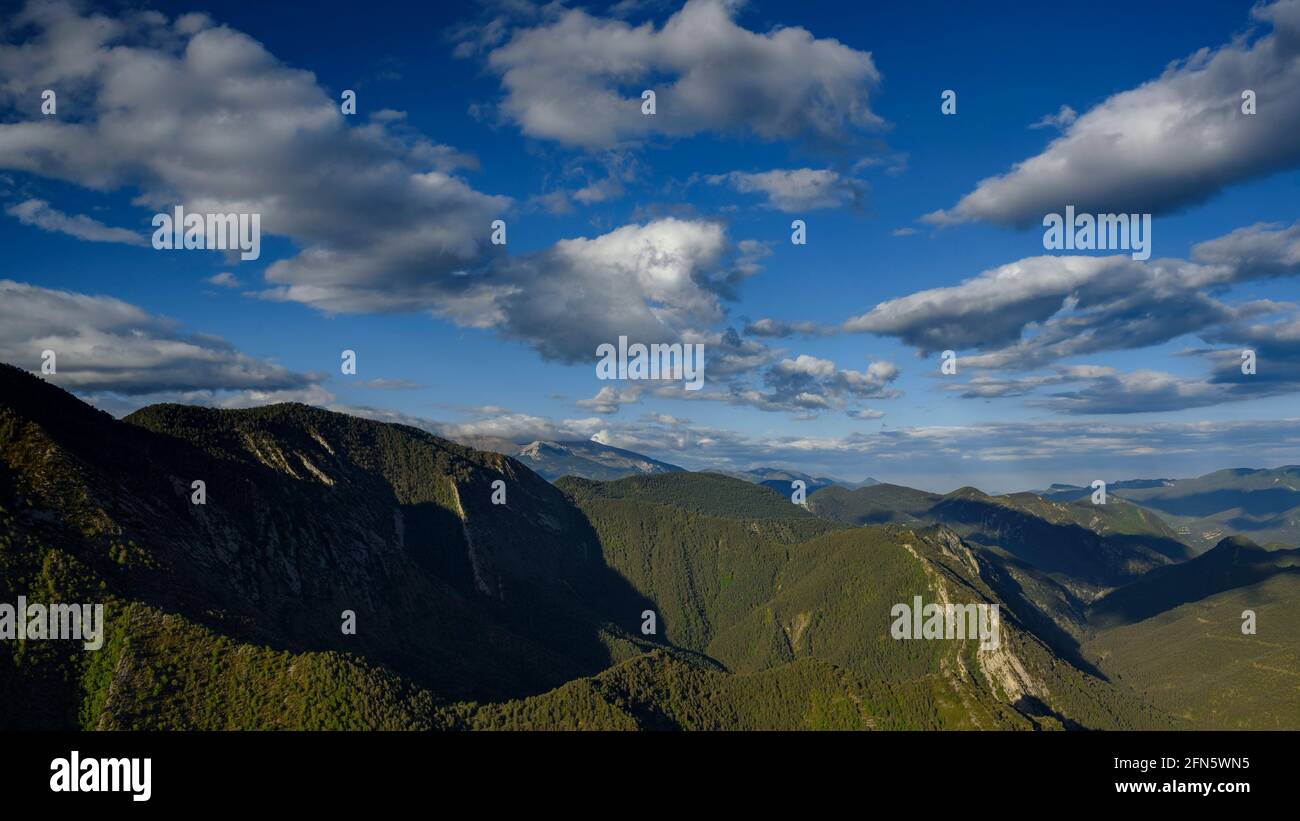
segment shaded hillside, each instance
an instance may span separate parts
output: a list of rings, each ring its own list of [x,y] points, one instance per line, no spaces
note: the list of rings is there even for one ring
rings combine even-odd
[[[810,496],[815,492],[831,487],[838,487],[846,489],[875,485],[877,481],[869,477],[860,482],[852,482],[824,476],[813,476],[803,472],[780,468],[760,467],[732,474],[738,478],[768,487],[785,496],[789,497],[793,491],[793,481],[804,481],[806,493]]]
[[[776,568],[787,562],[795,545],[812,536],[841,528],[833,523],[818,518],[763,487],[719,475],[687,473],[661,477],[630,478],[610,483],[594,483],[567,478],[559,483],[593,524],[606,561],[658,608],[660,634],[675,644],[705,653],[718,624],[737,619],[770,596]]]
[[[769,488],[715,473],[684,473],[680,474],[628,478],[618,481],[604,483],[569,480],[558,483],[562,490],[581,497],[632,498],[642,501],[673,506],[689,512],[738,518],[796,520],[826,524],[806,508],[792,503],[790,494],[782,494]]]
[[[1169,519],[1190,542],[1203,549],[1213,545],[1225,536],[1242,534],[1261,544],[1276,543],[1292,547],[1300,546],[1300,466],[1286,466],[1273,469],[1236,469],[1220,471],[1191,479],[1171,480],[1158,486],[1121,490],[1123,496]]]
[[[1275,576],[1286,575],[1300,577],[1300,549],[1268,551],[1243,537],[1231,537],[1223,540],[1213,549],[1187,562],[1154,570],[1136,582],[1114,591],[1094,603],[1089,610],[1089,620],[1094,626],[1103,627],[1140,621],[1185,603],[1200,600],[1225,591],[1251,586]]]
[[[893,484],[883,483],[852,490],[837,487],[828,488],[809,503],[809,508],[819,515],[848,524],[923,524],[927,522],[926,514],[942,496]]]
[[[924,682],[869,686],[855,676],[822,661],[807,659],[760,672],[731,675],[712,665],[659,651],[623,663],[593,678],[575,681],[544,695],[497,705],[459,705],[442,713],[443,722],[468,729],[541,729],[564,730],[601,729],[705,730],[899,730],[946,726]]]
[[[1026,709],[1019,672],[1007,680],[970,641],[899,643],[887,637],[889,606],[935,584],[903,532],[856,532],[812,515],[769,489],[725,477],[682,473],[602,484],[566,479],[579,510],[556,488],[510,459],[463,448],[416,430],[288,404],[238,411],[156,405],[119,422],[31,376],[8,367],[0,372],[0,526],[0,597],[105,603],[107,618],[105,647],[88,653],[72,642],[6,642],[0,650],[4,726],[131,728],[425,728],[502,725],[519,710],[482,704],[523,697],[527,726],[552,726],[556,701],[595,685],[623,695],[623,713],[593,706],[600,726],[620,726],[624,714],[643,726],[713,727],[806,726],[1018,727],[1075,725],[1054,707]],[[645,608],[660,613],[660,630],[651,642],[636,632]],[[357,635],[339,631],[343,610],[356,613]],[[506,482],[507,505],[491,504],[492,484]],[[206,483],[206,504],[193,504],[191,481]],[[659,642],[666,653],[622,666]],[[1120,722],[1145,720],[1129,710]]]
[[[983,579],[983,561],[949,529],[920,532],[905,527],[823,528],[821,533],[803,537],[788,528],[803,519],[749,518],[743,511],[776,512],[764,505],[741,505],[731,512],[716,502],[702,505],[700,499],[723,499],[734,480],[700,473],[596,483],[561,482],[596,529],[607,561],[658,607],[659,623],[669,642],[706,654],[734,673],[758,673],[807,659],[827,662],[857,678],[868,691],[896,687],[936,706],[932,727],[1085,727],[1154,726],[1166,721],[1130,695],[1070,663],[1024,629],[1011,609]],[[980,649],[975,641],[897,641],[889,635],[891,607],[919,595],[935,600],[996,603],[1005,608],[1004,643],[996,652]]]
[[[1188,558],[1192,553],[1158,517],[1122,501],[1101,505],[1055,502],[1030,494],[991,496],[969,487],[941,496],[900,486],[878,485],[851,491],[830,488],[819,493],[809,506],[820,515],[850,524],[897,523],[917,525],[944,524],[954,529],[965,539],[987,546],[996,546],[1012,556],[1085,594],[1121,584],[1157,567]]]
[[[1100,511],[969,491],[937,497],[891,486],[874,487],[869,517],[891,512],[906,524],[868,525],[831,520],[766,487],[718,474],[674,472],[604,482],[568,477],[551,484],[511,458],[465,448],[418,430],[290,404],[239,411],[158,405],[117,421],[28,373],[0,367],[0,601],[103,602],[108,620],[104,648],[84,652],[76,642],[0,642],[0,726],[51,728],[513,728],[517,727],[1102,729],[1177,726],[1181,723],[1138,699],[1125,682],[1134,666],[1102,674],[1079,651],[1082,601],[1073,578],[1115,571],[1107,559],[1156,555],[1156,525],[1131,509]],[[997,606],[1003,614],[996,647],[969,636],[909,641],[891,637],[892,610],[921,596],[928,603]],[[829,487],[819,492],[850,517],[857,497]],[[356,613],[356,635],[339,630],[344,610]],[[655,634],[640,633],[645,610],[657,614]],[[193,504],[194,481],[205,483],[206,504]],[[504,483],[505,504],[493,504],[494,483]],[[1053,570],[1052,556],[1082,565]],[[912,513],[956,523],[932,525]]]
[[[6,366],[0,370],[0,500],[5,511],[0,539],[0,601],[22,594],[60,601],[108,601],[112,612],[133,601],[239,643],[291,652],[328,651],[350,653],[391,669],[443,698],[502,697],[540,692],[639,652],[641,639],[628,636],[646,602],[601,563],[599,547],[586,522],[554,487],[510,459],[461,447],[412,428],[378,423],[297,405],[281,405],[240,412],[156,405],[119,422],[24,372]],[[27,646],[0,645],[0,667],[10,688],[29,689],[48,679],[66,682],[47,715],[67,724],[84,705],[80,666],[95,654],[64,653],[65,643]],[[506,481],[508,505],[491,505],[491,482]],[[339,626],[345,609],[356,612],[357,635],[343,635]],[[191,481],[206,482],[206,505],[191,504]],[[79,720],[97,725],[103,717],[88,714]]]
[[[1289,465],[1271,469],[1238,468],[1222,470],[1189,479],[1145,479],[1108,482],[1108,491],[1111,495],[1128,500],[1158,515],[1170,523],[1180,538],[1199,552],[1213,547],[1226,536],[1245,535],[1261,545],[1300,546],[1300,466]],[[1066,485],[1055,485],[1044,495],[1051,499],[1072,500],[1086,498],[1092,490]]]
[[[1155,571],[1130,586],[1115,591],[1093,605],[1093,635],[1083,648],[1108,674],[1136,689],[1153,705],[1200,728],[1295,729],[1300,721],[1300,613],[1294,605],[1300,598],[1300,551],[1267,551],[1241,537],[1233,537],[1188,563]],[[1253,615],[1253,632],[1243,631],[1247,611]]]

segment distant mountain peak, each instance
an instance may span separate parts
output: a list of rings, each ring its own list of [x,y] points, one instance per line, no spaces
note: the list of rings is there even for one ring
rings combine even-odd
[[[853,482],[827,476],[814,476],[797,470],[767,466],[760,466],[741,471],[730,472],[727,474],[755,484],[763,485],[787,494],[792,488],[792,481],[804,481],[808,494],[834,485],[849,490],[880,484],[877,480],[867,476],[862,482]]]
[[[987,499],[993,498],[977,488],[970,486],[963,486],[946,495],[947,498],[964,498]]]
[[[681,467],[631,451],[592,440],[536,440],[507,452],[544,478],[553,481],[563,476],[572,476],[602,481],[608,481],[631,476],[685,471]]]

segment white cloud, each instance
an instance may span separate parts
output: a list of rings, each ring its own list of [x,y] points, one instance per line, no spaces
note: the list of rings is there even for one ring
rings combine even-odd
[[[470,161],[461,154],[430,141],[385,114],[355,127],[339,110],[339,100],[307,72],[282,64],[254,38],[201,17],[188,16],[174,24],[158,13],[124,13],[121,17],[83,16],[70,4],[33,2],[11,20],[24,36],[19,45],[0,44],[0,102],[26,112],[44,87],[57,87],[64,105],[76,107],[76,119],[34,116],[0,124],[0,166],[69,182],[96,190],[138,189],[135,204],[155,212],[181,204],[190,212],[258,213],[264,234],[291,237],[302,253],[271,266],[267,275],[283,298],[303,301],[325,310],[419,310],[460,289],[457,274],[481,260],[488,245],[491,221],[510,201],[478,192],[450,172]]]
[[[943,389],[974,400],[1026,396],[1049,386],[1064,387],[1061,392],[1032,400],[1035,405],[1066,413],[1126,413],[1191,408],[1300,390],[1300,346],[1293,319],[1269,323],[1260,319],[1294,311],[1295,305],[1267,300],[1228,302],[1222,298],[1237,283],[1300,274],[1300,225],[1255,224],[1194,246],[1192,260],[1158,259],[1142,262],[1123,256],[1035,256],[993,268],[956,285],[926,289],[885,301],[836,327],[804,322],[784,322],[765,318],[749,323],[746,332],[763,337],[867,333],[897,338],[924,356],[955,349],[961,373],[977,372],[973,378],[948,383]],[[1126,374],[1089,365],[1059,365],[1063,360],[1106,352],[1151,348],[1190,334],[1229,348],[1200,352],[1212,366],[1210,378],[1179,377],[1148,370]],[[1239,354],[1249,346],[1268,361],[1268,374],[1241,378]],[[786,361],[773,370],[796,371],[798,362]],[[979,371],[1012,372],[1016,376],[992,376]],[[1032,372],[1052,366],[1046,375]]]
[[[236,289],[242,286],[240,280],[233,274],[229,272],[220,272],[204,280],[210,284],[225,288]]]
[[[845,177],[830,169],[801,168],[785,170],[780,169],[757,173],[739,172],[711,176],[706,179],[712,184],[728,183],[736,190],[743,193],[763,193],[771,207],[786,212],[799,212],[848,206],[860,206],[865,196],[865,186],[857,180]]]
[[[36,199],[28,199],[5,208],[6,213],[17,218],[23,224],[33,226],[49,232],[63,233],[76,238],[93,242],[118,243],[145,247],[149,243],[142,234],[126,229],[111,227],[84,215],[69,216],[49,206],[47,201]]]
[[[1215,296],[1234,282],[1300,274],[1300,225],[1285,227],[1265,224],[1251,226],[1193,247],[1194,261],[1158,258],[1143,263],[1124,256],[1035,256],[993,268],[956,285],[923,290],[882,303],[843,324],[840,330],[898,337],[924,355],[948,349],[979,351],[961,358],[963,367],[1029,369],[1081,354],[1141,348],[1277,311],[1279,305],[1264,300],[1230,305]],[[781,326],[763,326],[773,333]]]
[[[726,288],[730,270],[726,264],[731,249],[720,223],[666,218],[640,225],[625,226],[593,238],[566,239],[541,252],[501,261],[479,289],[466,294],[480,299],[449,307],[444,313],[465,323],[478,322],[533,345],[544,357],[566,361],[594,361],[598,344],[616,343],[620,335],[642,342],[685,342],[689,332],[706,328],[723,318],[720,292]]]
[[[597,418],[557,420],[521,413],[491,415],[466,422],[452,423],[425,423],[423,426],[440,436],[456,441],[472,440],[482,438],[494,438],[517,442],[544,440],[586,440],[608,423],[608,420]]]
[[[800,355],[794,359],[785,359],[775,365],[772,371],[783,377],[808,376],[816,378],[824,378],[833,375],[836,370],[834,363],[830,361],[807,355]]]
[[[1300,221],[1288,227],[1273,223],[1262,223],[1237,229],[1224,236],[1199,243],[1193,247],[1192,257],[1203,264],[1230,268],[1234,273],[1234,279],[1292,276],[1300,273]]]
[[[1168,213],[1206,200],[1227,186],[1300,165],[1300,8],[1300,0],[1283,0],[1253,7],[1252,18],[1273,30],[1253,41],[1239,37],[1215,50],[1203,49],[1170,66],[1157,78],[1111,97],[1081,115],[1041,153],[1019,163],[1006,174],[984,179],[951,210],[935,212],[923,218],[936,226],[975,219],[1010,226],[1029,226],[1070,204],[1087,213]],[[1255,91],[1258,114],[1242,114],[1243,90]]]
[[[0,360],[39,373],[44,350],[56,353],[57,373],[46,377],[65,389],[88,395],[112,393],[132,398],[136,406],[166,396],[206,404],[239,403],[258,404],[269,401],[286,401],[284,397],[325,399],[329,396],[318,387],[319,376],[297,373],[277,364],[245,355],[221,338],[184,331],[172,322],[117,299],[46,288],[0,279]]]
[[[891,386],[901,373],[891,362],[870,362],[865,371],[838,368],[833,361],[804,354],[791,358],[785,358],[770,366],[762,375],[766,391],[751,387],[741,379],[730,383],[726,392],[706,393],[688,398],[723,401],[751,406],[765,411],[788,412],[807,418],[823,411],[840,410],[855,411],[854,403],[864,399],[892,399],[900,395]]]
[[[620,19],[595,17],[582,10],[568,10],[552,22],[517,30],[509,41],[489,53],[488,64],[500,77],[506,94],[500,111],[530,136],[593,149],[657,135],[687,136],[704,132],[747,132],[767,140],[803,139],[840,142],[882,122],[869,108],[869,96],[881,79],[870,55],[797,27],[777,28],[762,34],[744,29],[733,20],[740,3],[723,0],[690,0],[658,29],[650,22],[635,27]],[[641,91],[652,86],[658,96],[655,115],[641,114]]]
[[[647,341],[679,341],[687,331],[698,333],[723,317],[721,303],[755,267],[762,250],[753,244],[731,248],[720,225],[703,220],[661,219],[560,242],[540,252],[514,257],[489,243],[492,221],[511,204],[508,198],[481,193],[453,173],[470,159],[415,132],[387,110],[355,127],[311,73],[284,65],[253,38],[201,16],[172,23],[158,13],[84,16],[63,3],[32,3],[13,22],[25,32],[22,45],[0,44],[0,102],[21,107],[44,87],[58,86],[64,99],[77,101],[77,120],[38,117],[0,124],[0,166],[67,181],[98,190],[140,189],[136,204],[155,210],[180,202],[191,212],[260,213],[263,233],[290,238],[300,251],[267,267],[261,298],[304,303],[327,313],[427,312],[524,340],[547,357],[569,361],[594,357],[595,345],[625,335]],[[752,46],[761,57],[777,46],[850,61],[848,49],[789,30],[758,37]],[[705,2],[683,12],[689,20],[719,24],[722,37],[737,37],[724,11]],[[659,45],[694,42],[679,22],[650,37]],[[611,175],[633,173],[627,163],[610,154]],[[581,195],[590,201],[615,194],[597,184]],[[683,92],[697,86],[684,76]]]
[[[620,389],[608,385],[600,388],[596,395],[589,399],[579,400],[575,403],[581,407],[589,409],[593,412],[603,414],[613,414],[618,412],[624,404],[634,404],[640,400],[642,390],[636,386]]]

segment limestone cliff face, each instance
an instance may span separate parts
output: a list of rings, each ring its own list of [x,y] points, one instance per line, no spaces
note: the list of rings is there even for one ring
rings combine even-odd
[[[1004,703],[1015,706],[1028,696],[1042,701],[1051,696],[1045,684],[1030,674],[1014,649],[1025,641],[1034,639],[1016,626],[1005,606],[981,580],[981,563],[971,548],[950,528],[938,526],[917,536],[920,549],[909,543],[903,546],[923,564],[931,594],[939,604],[945,606],[951,603],[973,603],[998,607],[998,640],[986,642],[962,637],[955,639],[954,667],[965,673],[964,648],[973,643],[976,666],[985,685]]]

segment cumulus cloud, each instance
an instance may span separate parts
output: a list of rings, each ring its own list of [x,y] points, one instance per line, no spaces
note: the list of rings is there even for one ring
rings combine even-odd
[[[505,95],[499,111],[529,136],[594,149],[658,135],[687,136],[703,132],[748,133],[766,140],[804,140],[840,144],[883,122],[870,110],[869,95],[881,81],[871,55],[797,27],[778,27],[764,34],[747,30],[734,21],[740,3],[727,0],[690,0],[659,27],[649,22],[636,27],[618,18],[594,16],[582,10],[567,10],[555,20],[516,30],[510,40],[490,52],[487,65],[500,76]],[[656,114],[643,116],[641,92],[649,87],[657,93]]]
[[[660,386],[655,389],[654,396],[691,401],[718,402],[752,407],[763,411],[791,413],[798,418],[813,418],[822,412],[843,411],[850,414],[865,411],[858,404],[865,399],[893,399],[900,395],[892,386],[901,372],[894,364],[882,361],[868,363],[866,370],[840,369],[833,361],[804,354],[777,360],[775,351],[763,347],[765,365],[760,371],[758,362],[750,363],[749,367],[716,379],[706,370],[706,382],[711,389],[688,392],[675,385]]]
[[[954,285],[927,289],[889,300],[837,326],[762,319],[747,324],[746,332],[756,337],[868,333],[896,338],[926,357],[948,349],[961,352],[959,368],[975,377],[949,383],[942,389],[973,400],[1028,396],[1057,385],[1062,392],[1033,399],[1033,404],[1065,413],[1124,413],[1184,409],[1300,390],[1300,353],[1296,341],[1300,333],[1293,319],[1267,322],[1266,318],[1295,310],[1292,304],[1267,300],[1225,301],[1225,296],[1235,284],[1300,274],[1300,222],[1287,226],[1272,223],[1252,225],[1194,246],[1191,260],[1167,259],[1137,261],[1125,256],[1037,256],[1000,266]],[[1210,364],[1210,378],[1183,377],[1151,371],[1123,373],[1090,365],[1062,365],[1064,360],[1109,352],[1145,349],[1186,335],[1196,335],[1210,344],[1233,346],[1196,352]],[[1249,347],[1269,363],[1269,373],[1242,378],[1239,354]]]
[[[49,232],[61,233],[90,242],[118,243],[143,247],[149,243],[142,234],[127,229],[111,227],[84,215],[70,216],[51,207],[47,201],[36,199],[28,199],[5,208],[6,213],[17,218],[23,224],[33,226]]]
[[[294,372],[277,364],[245,355],[221,338],[185,331],[172,322],[117,299],[39,287],[10,280],[0,280],[0,360],[39,373],[44,350],[56,353],[57,373],[45,377],[64,388],[86,395],[114,394],[131,398],[132,408],[165,397],[206,404],[258,404],[270,401],[324,401],[330,396],[318,387],[319,376]]]
[[[636,403],[640,398],[643,391],[637,386],[620,389],[610,386],[603,386],[593,398],[576,401],[577,406],[589,409],[593,412],[603,414],[613,414],[618,412],[624,404]]]
[[[594,361],[598,345],[617,342],[619,335],[640,343],[705,341],[694,336],[723,318],[722,296],[739,275],[730,265],[734,252],[720,223],[666,218],[640,225],[628,225],[593,238],[563,239],[544,251],[499,261],[478,290],[467,292],[465,304],[452,304],[442,312],[464,323],[493,327],[510,336],[528,341],[546,358],[569,362]]]
[[[0,44],[0,103],[28,109],[44,87],[54,87],[79,114],[76,120],[37,116],[0,125],[0,166],[54,178],[98,190],[139,189],[136,203],[158,211],[180,203],[190,212],[259,213],[263,232],[293,238],[302,253],[273,265],[267,275],[282,296],[329,310],[400,310],[422,308],[443,293],[460,291],[457,274],[483,257],[493,217],[508,205],[508,199],[479,193],[447,171],[449,151],[382,118],[353,127],[340,112],[338,100],[318,84],[313,74],[284,65],[253,38],[203,17],[188,16],[172,21],[155,12],[83,16],[67,2],[33,2],[11,19],[7,33],[20,42]]]
[[[332,309],[355,311],[357,299],[389,302],[404,299],[464,326],[490,329],[526,342],[547,359],[569,362],[593,360],[597,346],[623,335],[636,342],[683,342],[691,334],[724,318],[722,304],[734,284],[748,275],[737,267],[747,259],[742,249],[733,248],[719,222],[666,218],[639,225],[628,225],[592,238],[568,238],[540,251],[513,257],[498,255],[487,261],[476,274],[461,277],[456,291],[416,285],[401,291],[377,288],[356,270],[356,284],[339,285],[335,291],[315,284],[264,294],[267,298],[327,302]],[[274,276],[279,263],[271,267],[269,276]],[[307,264],[306,253],[297,262]]]
[[[960,359],[963,367],[997,369],[1031,369],[1074,356],[1155,346],[1189,333],[1206,332],[1276,312],[1279,304],[1263,301],[1229,304],[1216,294],[1232,284],[1268,277],[1294,275],[1300,268],[1300,225],[1256,225],[1195,246],[1194,260],[1158,259],[1142,262],[1123,256],[1037,256],[1002,265],[953,286],[928,289],[880,303],[871,310],[844,323],[840,330],[896,337],[926,355],[947,349],[977,351]]]
[[[706,177],[711,184],[728,184],[741,193],[762,193],[771,207],[785,212],[799,212],[848,206],[859,207],[865,197],[865,187],[860,181],[843,176],[834,170],[824,169],[800,168],[787,170],[774,170],[756,173],[736,172]]]
[[[1206,200],[1228,186],[1300,164],[1300,14],[1300,0],[1282,0],[1255,6],[1250,16],[1270,31],[1252,40],[1241,36],[1216,49],[1203,49],[1169,66],[1159,77],[1108,98],[1076,118],[1044,151],[1015,165],[1009,172],[983,180],[950,210],[935,212],[924,218],[934,224],[977,220],[1010,226],[1028,226],[1072,203],[1080,212],[1168,213]],[[1242,114],[1242,92],[1255,91],[1258,114]]]
[[[719,376],[726,378],[743,376],[775,361],[780,354],[760,341],[744,337],[733,328],[729,327],[720,332],[700,335],[691,340],[705,345],[707,368],[707,377],[710,381]]]
[[[1256,396],[1288,393],[1300,390],[1300,316],[1294,313],[1277,320],[1236,323],[1205,334],[1208,342],[1232,347],[1193,352],[1208,360],[1212,370],[1210,381],[1216,386],[1230,390],[1234,396]],[[1255,354],[1255,373],[1244,374],[1242,353],[1249,350]]]
[[[468,156],[421,136],[388,110],[354,126],[312,74],[283,64],[251,37],[199,15],[170,20],[161,14],[83,15],[67,2],[34,2],[13,18],[6,33],[22,44],[0,41],[0,103],[21,108],[52,85],[80,113],[76,121],[37,116],[0,125],[0,166],[100,189],[138,188],[137,204],[160,210],[181,202],[189,212],[258,212],[263,232],[290,238],[299,251],[268,266],[263,299],[299,302],[329,313],[429,312],[465,326],[492,329],[533,346],[545,357],[569,362],[592,358],[597,345],[625,334],[636,341],[681,341],[689,333],[700,334],[723,317],[722,301],[733,297],[735,287],[756,270],[766,246],[744,241],[733,248],[719,223],[668,218],[564,240],[535,253],[513,257],[490,242],[493,220],[512,204],[508,198],[481,193],[454,172],[473,163]],[[765,56],[773,43],[833,59],[857,53],[793,30],[757,37],[751,48]],[[682,18],[721,26],[715,34],[734,39],[728,11],[703,3]],[[661,31],[639,30],[660,48],[691,41],[678,22]],[[590,202],[616,194],[595,183],[573,196]],[[62,217],[65,230],[111,230]],[[26,206],[28,218],[55,219],[52,211]],[[615,156],[607,162],[619,175],[632,172]],[[687,71],[680,93],[698,87]],[[580,12],[567,26],[592,22]]]
[[[784,359],[768,370],[768,383],[775,388],[777,395],[844,394],[870,398],[888,398],[894,394],[887,388],[899,375],[899,369],[890,362],[871,362],[866,371],[840,370],[832,361],[807,355],[800,355],[792,359]]]
[[[1192,248],[1192,256],[1197,261],[1231,270],[1234,279],[1254,279],[1300,275],[1300,221],[1287,227],[1274,223],[1261,223],[1237,229],[1222,237],[1199,243]]]
[[[1124,257],[1038,256],[1003,265],[954,286],[929,289],[881,303],[868,312],[845,322],[844,330],[897,337],[925,354],[948,349],[990,349],[1018,342],[1028,325],[1043,323],[1058,314],[1111,305],[1143,292],[1147,268]]]
[[[1208,367],[1206,376],[1183,376],[1146,368],[1126,372],[1114,367],[1094,365],[1056,365],[1049,372],[1014,376],[979,374],[962,382],[948,383],[943,389],[969,399],[994,399],[1028,396],[1027,405],[1069,415],[1096,415],[1164,412],[1206,407],[1230,402],[1287,394],[1300,390],[1300,317],[1293,315],[1277,321],[1234,323],[1200,334],[1208,342],[1228,345],[1232,347],[1184,350],[1183,356],[1198,358]],[[1243,353],[1249,351],[1255,355],[1255,373],[1243,372]],[[1058,391],[1042,392],[1047,387],[1061,387]]]

